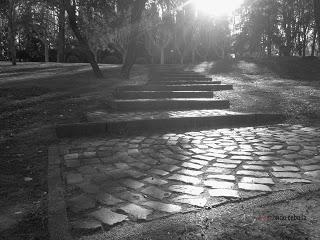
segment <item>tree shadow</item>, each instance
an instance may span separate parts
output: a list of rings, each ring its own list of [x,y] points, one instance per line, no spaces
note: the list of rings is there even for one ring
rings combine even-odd
[[[313,57],[268,57],[264,58],[253,58],[243,59],[248,63],[255,64],[262,69],[266,69],[282,78],[287,79],[293,79],[303,81],[319,81],[320,77],[320,62],[319,58]]]

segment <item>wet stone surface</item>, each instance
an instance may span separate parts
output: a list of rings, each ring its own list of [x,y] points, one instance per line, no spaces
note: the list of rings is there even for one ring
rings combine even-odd
[[[274,125],[270,127],[251,127],[231,129],[222,129],[193,132],[158,134],[128,137],[65,140],[62,158],[64,162],[64,176],[66,187],[66,197],[68,216],[71,225],[74,229],[93,230],[106,226],[110,227],[126,222],[147,221],[172,214],[212,206],[248,196],[254,196],[300,185],[319,182],[320,176],[320,128],[308,128],[298,125]]]

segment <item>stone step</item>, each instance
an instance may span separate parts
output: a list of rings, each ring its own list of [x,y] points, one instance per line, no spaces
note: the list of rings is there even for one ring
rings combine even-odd
[[[149,84],[166,85],[170,85],[187,84],[221,84],[221,81],[216,81],[208,80],[204,81],[200,80],[163,80],[159,81],[153,80],[149,82]]]
[[[161,75],[198,75],[202,76],[201,75],[196,73],[192,71],[186,71],[173,69],[171,70],[161,70],[151,71],[151,74],[156,76]]]
[[[241,113],[223,110],[198,110],[194,111],[165,111],[143,112],[111,113],[104,111],[97,111],[86,114],[88,122],[72,124],[62,124],[56,126],[56,133],[58,137],[75,137],[120,134],[137,134],[153,132],[187,131],[233,127],[256,126],[263,125],[281,123],[285,120],[284,116],[279,114]]]
[[[179,81],[180,80],[184,81],[189,80],[195,80],[195,81],[199,80],[206,81],[204,80],[211,81],[212,81],[212,78],[205,77],[199,76],[201,77],[164,77],[160,76],[162,77],[152,77],[151,80],[158,81],[164,81],[175,80]]]
[[[118,87],[116,91],[126,90],[133,91],[159,91],[163,90],[170,91],[216,91],[227,90],[231,90],[233,89],[232,85],[220,84],[187,84],[167,85],[163,85],[149,84],[147,85],[138,85],[124,86]]]
[[[119,111],[143,111],[164,110],[189,110],[212,109],[226,109],[230,107],[230,104],[228,100],[223,100],[211,98],[163,98],[159,99],[116,99],[108,101],[108,105],[113,109]]]
[[[159,78],[163,77],[166,78],[171,77],[175,78],[173,77],[195,77],[193,78],[201,77],[205,77],[207,76],[198,74],[190,73],[178,73],[164,74],[162,73],[158,75],[153,76],[156,77],[161,77]]]
[[[214,95],[212,91],[119,91],[114,93],[114,97],[118,99],[141,99],[146,98],[144,99],[165,98],[212,98]]]

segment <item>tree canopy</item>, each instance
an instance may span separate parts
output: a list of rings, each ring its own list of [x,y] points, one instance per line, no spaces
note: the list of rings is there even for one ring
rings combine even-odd
[[[95,0],[44,0],[2,0],[0,4],[0,25],[3,30],[0,34],[0,60],[10,60],[14,65],[18,61],[28,61],[89,62],[98,78],[102,76],[97,63],[104,63],[123,64],[122,72],[124,77],[129,77],[130,69],[134,63],[181,63],[193,63],[231,57],[296,56],[318,56],[320,44],[320,0],[243,0],[242,4],[235,12],[222,15],[217,15],[202,12],[197,8],[196,1],[178,0]]]

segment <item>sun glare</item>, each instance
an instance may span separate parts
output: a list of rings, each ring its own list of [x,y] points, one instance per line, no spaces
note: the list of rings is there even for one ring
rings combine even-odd
[[[242,4],[243,0],[192,0],[193,4],[195,4],[197,9],[199,13],[203,13],[215,16],[230,15],[232,14],[234,10],[238,8]]]

